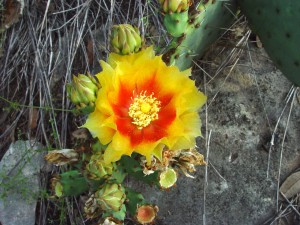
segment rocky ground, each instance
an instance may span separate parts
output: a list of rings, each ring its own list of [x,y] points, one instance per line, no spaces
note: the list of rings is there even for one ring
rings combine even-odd
[[[280,183],[293,171],[300,167],[299,139],[300,135],[300,106],[295,94],[295,100],[286,101],[292,85],[274,66],[264,51],[253,45],[249,50],[244,52],[234,69],[230,72],[230,66],[214,78],[205,84],[200,84],[201,90],[205,88],[209,99],[207,110],[202,111],[204,138],[199,138],[198,143],[201,152],[205,155],[208,162],[208,167],[199,167],[194,180],[182,176],[176,187],[167,192],[157,192],[157,190],[144,190],[148,197],[157,203],[160,207],[160,223],[165,225],[176,224],[192,225],[196,224],[217,225],[254,225],[271,224],[272,220],[268,220],[277,214],[277,204],[278,182]],[[299,217],[285,224],[299,224]],[[216,58],[216,62],[227,56],[225,54]],[[216,70],[211,67],[209,73],[213,76]],[[281,120],[277,123],[281,116]]]

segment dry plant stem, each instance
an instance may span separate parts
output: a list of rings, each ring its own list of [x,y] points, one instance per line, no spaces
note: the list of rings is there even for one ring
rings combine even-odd
[[[207,149],[206,156],[206,161],[207,163],[205,167],[205,178],[203,194],[203,225],[206,225],[206,191],[208,184],[208,164],[210,163],[209,160],[210,143],[211,138],[212,130],[210,130],[207,137],[206,148]]]
[[[282,160],[284,148],[285,141],[287,132],[290,119],[290,118],[295,100],[297,95],[298,89],[298,87],[292,87],[289,94],[288,95],[288,99],[287,97],[286,103],[289,103],[290,101],[290,109],[288,114],[287,123],[285,128],[283,137],[281,145],[280,156],[279,166],[278,173],[277,190],[277,211],[279,210],[279,206],[280,182],[281,172]]]
[[[237,64],[239,60],[239,59],[240,58],[236,59],[235,63],[234,63],[229,72],[226,76],[224,80],[220,86],[219,90],[217,92],[212,98],[208,105],[208,109],[209,107],[213,102],[221,90],[221,89],[226,82],[228,78],[231,74],[231,73]]]
[[[272,137],[270,143],[268,159],[267,172],[267,178],[269,178],[270,161],[271,157],[272,150],[274,146],[275,135],[277,131],[279,123],[280,123],[282,116],[283,116],[286,109],[289,104],[289,101],[290,97],[288,97],[288,99],[285,103],[284,108],[283,108],[279,117],[277,121],[274,129],[272,133]],[[289,94],[288,96],[290,96]]]
[[[271,219],[265,222],[264,224],[272,225],[279,221],[280,219],[285,217],[291,213],[291,210],[289,213],[288,211],[290,207],[300,216],[300,214],[298,210],[296,209],[295,208],[293,204],[296,200],[297,199],[292,199],[294,200],[290,201],[283,195],[282,195],[289,204],[288,206],[287,206],[283,209],[280,208],[280,211],[279,211],[277,216],[273,219]]]
[[[280,192],[280,193],[288,203],[289,204],[286,208],[286,209],[290,207],[292,208],[295,213],[299,216],[300,216],[300,212],[297,210],[293,204],[296,200],[296,198],[291,201],[290,201],[286,198],[282,192]]]

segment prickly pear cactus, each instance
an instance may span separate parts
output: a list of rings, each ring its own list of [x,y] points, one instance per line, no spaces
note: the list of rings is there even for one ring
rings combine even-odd
[[[192,66],[194,57],[201,57],[210,45],[218,39],[228,26],[233,20],[235,15],[236,9],[236,1],[234,0],[223,1],[217,0],[203,0],[197,3],[194,3],[194,9],[189,11],[189,15],[188,24],[186,29],[184,33],[179,37],[175,37],[172,41],[167,51],[164,55],[164,59],[167,63],[176,65],[182,70],[186,69]]]
[[[275,64],[283,73],[286,77],[298,86],[300,85],[300,56],[299,52],[300,46],[300,32],[298,28],[300,23],[300,1],[288,0],[283,1],[281,0],[238,0],[238,3],[242,11],[248,19],[250,27],[259,37],[266,51]]]

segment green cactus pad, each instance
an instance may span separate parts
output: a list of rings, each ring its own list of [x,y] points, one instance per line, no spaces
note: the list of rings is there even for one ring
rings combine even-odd
[[[133,153],[131,157],[127,156],[123,156],[119,162],[119,163],[118,167],[122,167],[122,169],[123,171],[136,179],[151,185],[158,185],[158,174],[159,173],[155,172],[149,175],[145,175],[143,172],[143,170],[138,160],[135,160],[135,157],[138,157],[138,154]]]
[[[300,85],[300,56],[299,52],[300,48],[300,30],[298,29],[300,22],[300,1],[298,0],[254,0],[237,0],[240,6],[242,11],[246,16],[249,22],[250,27],[259,37],[266,51],[275,64],[283,73],[287,78],[298,86]]]
[[[164,60],[169,64],[174,64],[178,66],[182,71],[192,66],[194,57],[202,57],[205,52],[212,43],[216,41],[231,23],[234,18],[236,10],[236,0],[221,1],[211,0],[205,1],[200,1],[197,8],[189,15],[189,23],[185,32],[181,37],[176,38],[171,42],[170,46],[167,51],[164,55]]]
[[[123,204],[120,210],[116,212],[114,211],[105,211],[107,212],[103,213],[102,218],[108,217],[112,217],[121,221],[123,221],[125,218],[126,214],[126,210],[127,210],[125,205]]]
[[[187,27],[188,23],[188,11],[184,11],[186,12],[177,13],[167,14],[164,17],[164,24],[168,32],[174,37],[178,37],[182,35],[185,31]]]
[[[73,171],[70,171],[60,174],[60,178],[59,183],[61,184],[57,184],[61,187],[57,187],[55,188],[56,190],[54,191],[58,191],[58,195],[60,192],[60,196],[75,196],[81,194],[89,189],[88,183],[87,183],[85,178],[76,170],[71,170]]]
[[[134,216],[136,212],[138,205],[141,205],[146,203],[144,198],[142,194],[133,190],[130,188],[126,188],[126,192],[125,190],[127,200],[126,202],[127,208],[132,217],[133,216]]]

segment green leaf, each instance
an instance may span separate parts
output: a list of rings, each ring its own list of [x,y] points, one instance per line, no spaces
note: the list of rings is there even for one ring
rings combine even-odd
[[[128,201],[126,201],[127,208],[131,216],[135,216],[138,204],[139,205],[141,205],[146,203],[144,198],[142,194],[133,190],[130,188],[125,188],[126,197]]]
[[[61,180],[60,178],[60,182],[62,186],[63,196],[73,196],[78,195],[88,190],[89,188],[88,184],[84,176],[77,170],[73,170],[71,171],[70,171],[60,174]]]
[[[159,173],[155,172],[154,173],[149,175],[145,175],[143,172],[143,170],[139,162],[135,159],[138,155],[133,153],[131,157],[127,156],[123,156],[119,162],[120,162],[120,166],[123,167],[124,171],[126,172],[136,179],[151,185],[153,184],[158,185],[159,181],[158,174]]]
[[[116,180],[117,183],[123,183],[124,180],[127,175],[127,173],[125,171],[123,166],[118,163],[117,164],[114,168],[112,174],[112,178]]]
[[[120,210],[120,211],[117,212],[113,211],[108,211],[104,213],[103,212],[102,218],[111,217],[115,218],[119,220],[124,221],[126,214],[126,208],[125,204],[123,204]]]
[[[107,147],[107,145],[103,145],[97,138],[97,140],[92,146],[93,153],[102,152],[104,152]]]

